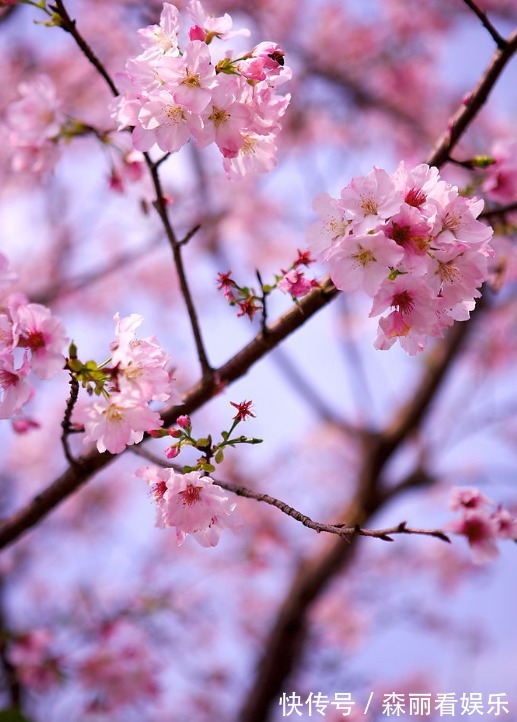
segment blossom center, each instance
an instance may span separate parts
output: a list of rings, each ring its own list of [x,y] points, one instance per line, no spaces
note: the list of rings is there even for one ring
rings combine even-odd
[[[217,108],[214,106],[212,106],[212,112],[208,119],[213,122],[213,124],[217,127],[228,122],[230,117],[230,113],[222,108]]]
[[[410,293],[406,290],[399,293],[395,294],[392,298],[391,306],[396,308],[400,313],[407,314],[411,313],[414,307],[414,300]]]
[[[179,492],[178,496],[182,499],[183,506],[190,507],[200,501],[201,497],[201,488],[193,485],[189,485],[184,491]]]
[[[418,208],[427,200],[426,194],[420,189],[415,188],[411,188],[406,194],[404,199],[407,204],[413,207]]]

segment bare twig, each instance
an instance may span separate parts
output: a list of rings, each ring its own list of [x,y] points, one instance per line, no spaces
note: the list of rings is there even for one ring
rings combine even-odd
[[[50,8],[57,13],[61,21],[60,26],[73,37],[75,41],[86,57],[104,79],[114,96],[118,96],[119,92],[114,82],[99,59],[88,44],[76,29],[76,21],[71,19],[62,1],[63,0],[55,0],[55,5]]]
[[[475,88],[451,119],[448,130],[438,142],[426,161],[429,165],[440,166],[447,161],[450,153],[485,103],[490,93],[505,67],[517,50],[517,30],[515,30],[505,43],[505,47],[496,50]]]
[[[318,522],[284,502],[267,494],[261,493],[245,487],[227,482],[211,477],[214,483],[226,490],[238,496],[265,503],[278,509],[288,516],[296,520],[306,527],[319,533],[323,532],[336,535],[348,541],[353,536],[362,536],[376,538],[385,541],[393,541],[393,536],[402,534],[431,536],[450,543],[449,537],[440,529],[419,529],[408,527],[405,520],[394,526],[381,529],[366,529],[357,524],[350,526],[345,523],[334,524]],[[132,452],[164,468],[171,468],[178,472],[182,472],[181,465],[170,463],[139,447],[132,447]]]
[[[168,215],[166,202],[157,167],[152,161],[148,153],[144,153],[145,159],[151,175],[156,193],[156,199],[154,206],[162,222],[168,240],[172,250],[174,261],[178,275],[181,291],[186,304],[199,360],[204,377],[210,377],[213,371],[209,363],[203,340],[200,326],[197,314],[187,280],[181,252],[181,244],[176,237]]]
[[[78,461],[73,456],[70,450],[68,440],[71,430],[71,417],[78,398],[79,390],[79,382],[72,372],[70,372],[70,395],[67,402],[62,423],[62,433],[61,440],[65,456],[68,461],[73,468],[78,467]]]
[[[497,45],[502,51],[507,47],[507,41],[503,38],[487,17],[486,13],[481,10],[472,0],[464,0],[465,4],[470,8],[481,21],[483,25],[487,30]]]

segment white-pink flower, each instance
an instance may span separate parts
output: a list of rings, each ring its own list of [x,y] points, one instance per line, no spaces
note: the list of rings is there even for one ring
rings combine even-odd
[[[221,17],[217,17],[212,15],[208,15],[204,9],[200,0],[190,0],[187,7],[187,12],[195,24],[193,28],[198,28],[203,31],[204,35],[197,38],[209,43],[214,36],[222,40],[226,40],[237,35],[248,37],[251,32],[247,29],[232,31],[233,21],[230,15],[226,13]]]
[[[21,368],[16,369],[14,366],[14,358],[10,355],[0,354],[0,388],[3,392],[3,397],[0,403],[0,419],[11,418],[31,397],[33,392],[29,383],[25,380],[31,369],[30,361],[26,352]]]
[[[154,337],[148,337],[144,339],[136,339],[135,330],[143,323],[143,315],[133,314],[121,320],[118,312],[114,317],[116,324],[115,340],[111,343],[113,365],[117,367],[117,380],[119,391],[123,393],[127,392],[131,395],[146,401],[154,400],[165,401],[169,400],[175,403],[180,403],[180,397],[174,388],[173,379],[167,368],[170,364],[171,358],[169,354],[165,352]]]
[[[211,89],[215,80],[215,71],[211,61],[210,51],[205,43],[199,40],[195,40],[188,43],[181,57],[164,56],[159,63],[158,67],[160,76],[166,83],[174,98],[175,102],[187,108],[194,113],[201,113],[209,104],[211,96]]]
[[[84,425],[86,434],[83,443],[95,442],[99,453],[107,451],[113,454],[121,453],[126,447],[140,442],[143,438],[145,432],[158,429],[162,426],[163,422],[158,412],[152,411],[146,402],[140,398],[113,392],[108,398],[102,397],[84,410],[85,418]]]
[[[179,11],[176,6],[169,3],[164,2],[159,24],[148,26],[138,31],[139,40],[144,49],[157,51],[158,54],[179,55],[178,36],[181,25],[181,19]]]
[[[21,303],[11,307],[11,313],[13,324],[13,334],[18,347],[28,349],[31,354],[31,368],[40,379],[49,379],[64,368],[65,359],[62,353],[67,341],[67,337],[62,323],[58,318],[54,317],[49,309],[39,304],[25,304]]]
[[[217,545],[222,527],[237,530],[241,525],[241,521],[236,511],[236,503],[229,498],[227,493],[209,477],[197,472],[181,474],[169,469],[148,466],[139,468],[135,473],[151,485],[151,490],[157,503],[157,527],[175,527],[177,543],[181,545],[190,533],[200,545],[207,547]]]

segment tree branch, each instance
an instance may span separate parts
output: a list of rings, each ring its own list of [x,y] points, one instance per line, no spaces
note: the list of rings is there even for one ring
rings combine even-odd
[[[265,503],[278,509],[288,516],[296,520],[306,527],[319,533],[323,532],[333,534],[347,541],[354,536],[362,536],[374,538],[389,542],[393,540],[392,536],[402,534],[431,536],[450,543],[449,537],[440,529],[419,529],[408,527],[405,521],[384,529],[366,529],[357,524],[351,525],[344,523],[337,524],[318,522],[284,502],[267,494],[261,493],[245,487],[220,480],[211,476],[213,482],[222,488],[238,496]],[[182,465],[168,462],[143,449],[134,447],[129,450],[163,468],[170,468],[182,474]]]
[[[507,42],[500,34],[490,21],[485,13],[471,0],[463,0],[465,3],[481,21],[484,27],[486,28],[496,44],[502,51],[507,47]]]
[[[507,40],[503,49],[498,48],[495,52],[476,86],[466,100],[451,119],[448,130],[437,143],[426,162],[430,165],[440,166],[447,162],[450,152],[456,145],[470,124],[484,105],[497,81],[505,67],[517,50],[517,30],[515,30]]]
[[[109,87],[111,92],[115,97],[120,94],[115,84],[101,62],[94,53],[88,44],[76,29],[76,21],[71,19],[62,1],[63,0],[55,0],[55,5],[51,6],[51,10],[57,13],[61,21],[60,26],[73,37],[75,41],[85,56],[96,69],[103,78]]]
[[[172,425],[180,414],[191,414],[202,406],[225,387],[244,375],[250,368],[339,294],[328,277],[322,281],[320,288],[314,290],[269,327],[266,336],[260,331],[255,338],[225,364],[215,371],[213,376],[203,378],[185,394],[183,404],[171,407],[162,414],[165,425]],[[36,524],[65,499],[77,490],[97,472],[118,457],[107,452],[100,454],[95,448],[77,459],[77,466],[69,468],[22,508],[0,524],[0,548],[4,548],[17,539],[26,531]]]

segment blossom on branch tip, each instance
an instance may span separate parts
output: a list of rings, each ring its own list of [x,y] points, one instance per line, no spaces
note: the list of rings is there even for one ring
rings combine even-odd
[[[237,409],[237,413],[233,418],[234,420],[245,421],[249,416],[254,418],[257,416],[250,410],[253,403],[251,400],[238,403],[232,402],[229,403]]]
[[[202,476],[201,472],[191,472],[187,474],[180,474],[171,469],[147,466],[137,469],[135,474],[149,483],[157,505],[156,525],[161,528],[176,527],[176,538],[178,545],[182,545],[187,535],[192,535],[200,545],[205,547],[216,546],[222,529],[227,528],[236,531],[241,527],[242,523],[236,511],[236,503],[230,500],[226,492],[208,476]]]

